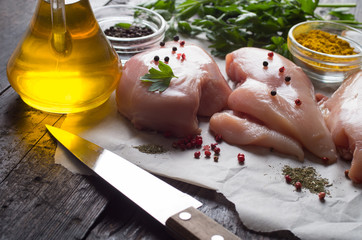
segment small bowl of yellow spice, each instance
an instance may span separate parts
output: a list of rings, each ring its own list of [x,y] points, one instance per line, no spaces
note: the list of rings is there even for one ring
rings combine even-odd
[[[344,24],[327,21],[306,21],[298,24],[292,27],[288,34],[288,48],[293,57],[293,61],[302,68],[307,75],[314,81],[330,84],[339,84],[351,74],[361,69],[362,67],[362,32],[359,30]]]

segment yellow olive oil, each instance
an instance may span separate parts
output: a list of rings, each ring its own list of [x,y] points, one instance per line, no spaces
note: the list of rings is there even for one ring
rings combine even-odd
[[[115,88],[121,74],[121,64],[116,53],[103,34],[93,14],[88,0],[73,1],[65,6],[65,21],[56,19],[51,13],[50,1],[38,0],[38,5],[28,29],[9,60],[7,68],[7,73],[10,84],[25,102],[35,108],[49,112],[62,113],[68,113],[79,112],[99,106],[107,100]]]

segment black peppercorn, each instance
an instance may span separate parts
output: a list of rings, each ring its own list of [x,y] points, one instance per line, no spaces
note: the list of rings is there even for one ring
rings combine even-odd
[[[275,96],[277,94],[276,90],[273,90],[269,93],[273,96]]]
[[[169,62],[169,57],[166,56],[164,59],[165,62]]]
[[[153,33],[153,30],[150,28],[146,26],[147,27],[136,26],[138,25],[132,25],[128,28],[125,28],[121,26],[117,25],[113,26],[112,26],[104,31],[104,33],[108,36],[115,37],[128,38],[132,38],[150,35],[151,34]]]
[[[172,50],[173,51],[177,51],[177,47],[173,47]]]
[[[159,61],[159,56],[155,55],[157,56],[154,56],[154,61],[157,61],[155,62]]]
[[[165,42],[160,42],[160,46],[165,46]]]
[[[266,61],[264,61],[263,64],[264,67],[267,67],[268,66],[268,62]]]
[[[288,82],[292,79],[291,78],[290,76],[286,76],[285,79],[286,82]]]
[[[177,36],[174,36],[173,40],[176,41],[180,40],[179,39],[179,36],[175,35]]]

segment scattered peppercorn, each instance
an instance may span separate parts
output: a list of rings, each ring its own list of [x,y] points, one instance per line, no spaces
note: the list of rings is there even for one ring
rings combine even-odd
[[[181,41],[180,44],[180,46],[184,46],[185,45],[185,41]]]
[[[263,66],[266,67],[268,66],[268,62],[267,61],[263,61]]]
[[[218,156],[214,156],[214,162],[218,162],[219,157]]]
[[[218,147],[216,147],[212,150],[214,150],[214,153],[218,155],[219,153],[220,155],[220,148]]]
[[[289,175],[285,175],[285,179],[287,183],[291,183],[292,180],[290,176]]]
[[[173,47],[172,50],[174,52],[178,51],[177,50],[177,47]]]
[[[163,42],[160,42],[160,46],[162,47],[165,46],[165,42],[161,41]]]
[[[243,164],[245,161],[245,155],[241,153],[240,152],[237,156],[237,157],[239,164]]]
[[[215,137],[216,142],[218,142],[218,143],[222,141],[222,135],[220,134],[216,134]]]
[[[186,58],[185,52],[184,54],[183,52],[181,56],[182,60],[185,60]]]
[[[348,178],[349,178],[349,170],[348,169],[344,171],[345,177]]]
[[[197,136],[195,139],[195,143],[196,147],[200,147],[202,145],[203,141],[202,137],[201,136]]]
[[[269,93],[273,96],[275,96],[277,94],[276,90],[273,90]]]
[[[326,200],[325,199],[326,193],[324,192],[320,192],[318,195],[319,199],[322,201]]]
[[[200,151],[196,151],[194,154],[195,159],[196,158],[199,158],[201,154]]]
[[[175,41],[179,41],[179,36],[177,35],[173,37],[174,42]]]
[[[290,76],[286,76],[285,79],[286,82],[290,82],[291,78]]]
[[[269,52],[268,55],[268,57],[272,58],[274,55],[274,53],[273,52]]]
[[[154,61],[157,62],[158,62],[160,58],[158,58],[160,57],[156,55],[155,57],[154,55]]]
[[[301,100],[300,99],[296,99],[295,102],[296,105],[299,106],[302,104]]]
[[[299,191],[301,190],[302,186],[303,185],[299,182],[296,182],[295,185],[296,190]]]
[[[282,73],[285,71],[285,67],[284,66],[280,68],[279,67],[279,72]]]
[[[209,150],[205,150],[204,154],[205,152],[205,157],[208,158],[211,156],[211,152]]]
[[[164,62],[167,62],[165,63],[169,62],[169,57],[167,55],[164,59]]]
[[[218,144],[219,143],[213,143],[210,145],[212,150],[214,150]]]

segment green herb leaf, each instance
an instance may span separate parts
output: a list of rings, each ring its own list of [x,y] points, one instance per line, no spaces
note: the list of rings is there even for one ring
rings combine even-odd
[[[148,90],[152,92],[153,92],[157,91],[162,92],[167,89],[170,83],[172,78],[177,78],[174,74],[170,66],[161,61],[159,61],[158,66],[159,70],[156,69],[152,67],[149,71],[150,72],[146,74],[139,79],[143,82],[145,82],[152,83]]]
[[[162,14],[168,13],[166,20],[168,21],[168,29],[166,33],[166,40],[171,40],[174,35],[181,33],[190,36],[195,36],[199,34],[204,34],[210,42],[211,53],[216,56],[224,56],[232,51],[245,46],[264,47],[277,52],[287,57],[290,55],[286,47],[288,32],[293,25],[309,20],[324,20],[316,13],[316,9],[319,5],[319,0],[264,0],[262,1],[252,0],[165,0],[155,0],[142,6],[153,9]],[[351,14],[334,8],[329,14],[343,22],[357,27],[361,26]],[[355,5],[347,4],[340,4],[339,7],[355,7]],[[271,40],[275,35],[283,39],[277,39]]]
[[[319,0],[297,0],[299,1],[301,5],[301,9],[306,13],[310,15],[313,15],[316,8],[318,6]]]
[[[119,27],[124,29],[128,29],[133,25],[129,23],[118,23],[114,25],[117,27]]]

